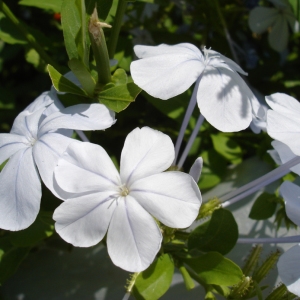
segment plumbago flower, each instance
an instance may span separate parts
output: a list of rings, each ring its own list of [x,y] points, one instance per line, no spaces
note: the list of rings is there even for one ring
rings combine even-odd
[[[252,111],[251,102],[255,97],[244,81],[237,73],[247,75],[236,63],[217,52],[204,48],[204,56],[198,48],[191,44],[185,43],[172,46],[164,44],[157,46],[134,46],[135,53],[140,60],[135,61],[131,63],[131,74],[134,82],[152,96],[165,100],[178,95],[182,93],[186,90],[196,81],[197,97],[197,101],[200,111],[210,124],[219,130],[225,132],[231,132],[243,130],[248,127],[252,119]]]
[[[287,287],[289,291],[300,297],[300,243],[291,248],[281,256],[277,264],[279,275],[282,281]],[[300,187],[292,182],[286,181],[280,186],[280,193],[285,201],[286,208],[286,212],[289,218],[296,224],[300,227]]]
[[[176,171],[162,172],[172,165],[174,158],[174,149],[171,139],[163,133],[146,127],[135,129],[127,136],[121,156],[120,175],[104,149],[100,146],[89,143],[71,143],[55,167],[55,178],[60,188],[66,192],[70,193],[70,197],[55,210],[53,217],[56,222],[55,229],[62,238],[75,246],[88,247],[99,243],[104,237],[107,231],[107,244],[108,252],[114,264],[130,272],[138,272],[147,268],[154,259],[161,246],[162,234],[154,217],[167,226],[175,228],[186,228],[190,226],[198,214],[202,198],[198,187],[191,175]],[[201,168],[201,159],[198,159],[192,171],[197,178]]]
[[[266,101],[271,108],[267,113],[267,131],[270,136],[275,139],[287,145],[295,155],[300,156],[300,104],[297,100],[292,97],[282,93],[276,93],[266,97]]]
[[[55,95],[50,92],[46,92],[40,96],[22,112],[15,118],[10,134],[0,134],[0,164],[10,158],[0,174],[0,228],[14,231],[24,229],[31,225],[34,221],[38,213],[41,199],[41,187],[40,176],[48,188],[57,196],[59,196],[53,186],[53,171],[59,157],[67,147],[74,140],[69,137],[72,132],[68,129],[86,130],[96,130],[105,129],[111,126],[115,122],[114,113],[109,110],[102,104],[82,104],[73,106],[59,110],[58,106],[54,104]]]

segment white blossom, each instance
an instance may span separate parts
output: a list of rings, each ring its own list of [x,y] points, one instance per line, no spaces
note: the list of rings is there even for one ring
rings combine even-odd
[[[41,186],[40,177],[48,188],[58,197],[53,185],[53,172],[59,157],[73,140],[70,137],[72,131],[68,129],[89,130],[98,130],[108,128],[115,122],[114,113],[108,110],[104,105],[98,104],[81,104],[62,109],[58,102],[53,103],[57,96],[52,92],[45,92],[16,117],[11,130],[9,134],[0,134],[0,164],[9,159],[2,171],[0,175],[0,228],[14,231],[24,229],[31,225],[34,221],[38,213],[41,199]]]
[[[197,97],[197,102],[201,113],[213,126],[222,131],[227,132],[239,131],[248,127],[252,119],[251,101],[255,97],[244,81],[237,73],[247,75],[236,63],[217,52],[209,49],[204,49],[204,56],[198,48],[191,44],[185,43],[172,46],[164,44],[157,46],[134,46],[135,55],[140,59],[131,63],[131,72],[134,82],[152,96],[165,100],[178,95],[182,93],[186,90],[196,81]]]
[[[274,139],[279,141],[287,145],[295,155],[300,156],[300,104],[297,100],[292,97],[282,93],[276,93],[266,97],[266,101],[271,108],[267,113],[267,131],[270,136]]]
[[[108,252],[114,264],[128,271],[137,272],[144,270],[152,263],[161,246],[162,234],[154,217],[167,226],[175,228],[185,228],[190,226],[198,214],[202,198],[197,184],[190,175],[176,171],[162,172],[172,165],[174,158],[174,148],[171,140],[167,135],[147,127],[134,129],[127,137],[121,154],[120,175],[105,150],[100,146],[89,143],[71,143],[59,161],[55,171],[55,178],[60,188],[66,192],[70,193],[70,197],[55,210],[53,218],[56,222],[55,229],[62,238],[75,246],[88,247],[99,243],[104,237],[107,231],[107,244]]]

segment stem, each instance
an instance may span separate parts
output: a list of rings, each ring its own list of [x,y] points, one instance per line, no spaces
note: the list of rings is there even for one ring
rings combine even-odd
[[[190,101],[183,120],[180,130],[175,146],[175,158],[173,164],[174,165],[176,165],[176,163],[181,145],[184,135],[186,129],[189,121],[197,102],[197,92],[199,84],[201,80],[202,75],[200,75],[196,82]]]
[[[83,131],[79,130],[75,130],[78,135],[83,142],[91,142],[89,140]]]
[[[283,237],[273,238],[239,238],[237,241],[237,243],[244,244],[254,244],[252,243],[261,244],[282,243],[300,243],[300,235],[296,236]]]
[[[130,293],[128,292],[123,296],[122,300],[128,300],[130,296]]]
[[[182,154],[178,164],[178,168],[181,169],[191,148],[199,131],[199,130],[205,119],[203,116],[204,115],[199,114],[201,115],[199,116],[196,124],[191,135],[187,145],[186,146],[183,153]]]
[[[44,50],[40,44],[36,41],[35,37],[28,32],[26,28],[17,18],[3,1],[0,1],[0,9],[6,16],[16,27],[22,34],[26,39],[27,41],[34,49],[44,61],[48,64],[52,65],[55,69],[60,70],[61,70],[61,67],[54,61],[52,59]]]
[[[222,207],[226,207],[234,203],[255,192],[261,188],[277,180],[283,176],[290,172],[290,168],[300,163],[300,157],[297,156],[268,173],[257,179],[227,194],[223,197],[218,198],[223,202]]]
[[[108,43],[108,50],[109,58],[113,60],[114,56],[119,36],[122,23],[124,14],[126,10],[127,5],[127,1],[125,0],[119,0],[118,3],[117,9],[113,26],[112,28],[110,37]]]
[[[231,52],[235,62],[239,64],[240,64],[239,61],[238,57],[234,49],[232,40],[229,32],[227,28],[227,24],[224,18],[219,5],[218,0],[214,0],[217,12],[219,16],[219,18],[222,24],[222,26],[224,30],[225,36],[229,46]]]

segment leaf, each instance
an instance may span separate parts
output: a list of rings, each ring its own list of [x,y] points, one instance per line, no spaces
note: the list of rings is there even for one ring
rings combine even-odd
[[[102,91],[98,94],[98,98],[99,102],[105,105],[116,112],[119,112],[125,109],[130,103],[134,101],[137,96],[141,91],[141,89],[133,83],[131,82],[132,83],[128,83],[125,85],[118,85]]]
[[[235,263],[228,259],[224,257],[218,252],[210,252],[208,253],[196,258],[190,258],[184,259],[184,262],[197,273],[200,278],[207,284],[213,284],[223,286],[230,286],[238,283],[242,278],[243,274],[241,269]]]
[[[33,246],[42,240],[52,235],[54,231],[54,222],[52,219],[52,212],[40,211],[34,223],[29,227],[27,229],[16,232],[10,232],[10,240],[12,244],[17,247],[26,247]]]
[[[114,73],[112,77],[112,83],[117,86],[120,85],[124,85],[128,83],[128,80],[127,75],[124,69],[118,68],[120,69],[117,69]]]
[[[169,255],[165,254],[158,258],[152,263],[148,269],[142,272],[138,275],[132,290],[133,296],[138,300],[150,300],[159,299],[169,288],[172,281],[174,270],[174,264]]]
[[[68,64],[70,68],[77,78],[81,84],[83,88],[87,93],[90,97],[93,97],[96,84],[95,80],[94,79],[86,67],[80,60],[74,58],[68,62]]]
[[[45,1],[37,0],[21,0],[18,4],[22,5],[29,6],[37,7],[43,9],[48,9],[53,11],[54,12],[61,12],[62,0],[49,0]]]
[[[262,193],[255,201],[253,205],[249,214],[249,218],[256,220],[262,220],[270,218],[275,213],[277,204],[280,199],[274,195],[267,193]]]
[[[79,59],[79,56],[76,42],[76,38],[79,33],[81,26],[81,18],[80,13],[76,4],[76,0],[63,0],[61,8],[61,20],[66,50],[70,60],[73,58]]]
[[[23,34],[18,31],[13,23],[0,11],[0,39],[7,43],[12,44],[27,44],[27,41]]]
[[[228,253],[235,245],[238,238],[238,227],[236,222],[231,212],[227,210],[221,208],[214,211],[208,225],[206,223],[207,228],[203,229],[201,225],[196,228],[190,235],[188,242],[188,248],[192,249],[196,248],[202,251],[217,251],[223,254]]]
[[[230,139],[230,137],[219,134],[214,135],[212,134],[211,136],[213,144],[215,150],[229,161],[234,164],[239,164],[242,160],[242,150],[241,148],[234,140]]]
[[[85,0],[87,14],[90,15],[92,14],[96,3],[98,12],[98,15],[99,19],[104,20],[106,19],[112,6],[113,0]]]
[[[56,90],[60,92],[65,92],[78,95],[87,97],[87,93],[72,82],[66,78],[56,70],[53,66],[49,65],[48,64],[47,68],[52,81],[52,83]]]

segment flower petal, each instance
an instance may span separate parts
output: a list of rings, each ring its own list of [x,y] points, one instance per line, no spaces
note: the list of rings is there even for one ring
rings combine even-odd
[[[268,38],[270,46],[275,50],[279,52],[281,52],[286,49],[288,43],[289,33],[288,24],[286,19],[285,19],[284,15],[279,14],[276,19],[276,21],[272,28]]]
[[[272,110],[268,110],[267,115],[267,132],[272,138],[280,141],[287,145],[292,151],[296,155],[300,155],[300,141],[299,137],[300,135],[300,122],[299,117],[297,117],[293,114],[282,114]]]
[[[139,272],[145,270],[153,261],[160,248],[162,237],[159,228],[154,220],[132,197],[128,196],[125,198],[119,198],[108,230],[107,241],[108,252],[114,264],[125,270],[132,272]]]
[[[45,92],[44,92],[39,96],[29,105],[25,108],[25,111],[32,113],[44,107],[46,107],[50,105],[54,101],[51,96],[49,91]]]
[[[2,133],[4,134],[0,134],[0,164],[1,164],[10,157],[18,151],[23,148],[27,148],[28,146],[28,140],[24,137],[19,135],[11,134],[6,134]]]
[[[64,190],[70,193],[92,192],[93,191],[102,192],[108,190],[113,192],[117,192],[117,187],[121,185],[119,174],[110,158],[106,152],[101,146],[84,142],[70,143],[70,145],[60,159],[56,168],[55,169],[55,178],[59,186]]]
[[[33,148],[33,155],[35,162],[37,166],[42,179],[44,183],[51,192],[57,197],[64,199],[63,195],[59,194],[58,193],[54,186],[54,169],[56,166],[60,157],[67,148],[69,144],[73,142],[77,143],[76,140],[66,137],[60,134],[54,133],[50,133],[43,136],[36,142]]]
[[[130,132],[126,138],[121,156],[120,173],[122,183],[128,186],[133,182],[138,179],[149,176],[153,174],[159,173],[167,169],[172,164],[175,155],[174,151],[174,147],[170,137],[160,131],[154,130],[148,127],[141,128],[137,128]]]
[[[172,46],[166,45],[165,44],[157,46],[135,46],[134,49],[136,55],[142,59],[132,62],[130,68],[132,77],[135,83],[153,97],[156,97],[165,100],[178,95],[185,91],[195,82],[202,72],[205,66],[202,54],[198,48],[190,44],[185,43]]]
[[[203,166],[203,161],[202,157],[198,157],[195,161],[190,170],[189,175],[191,175],[196,183],[199,181]]]
[[[284,181],[281,185],[280,188],[280,192],[285,201],[286,212],[288,217],[296,224],[300,227],[300,187],[293,183],[288,181]]]
[[[252,119],[250,100],[254,95],[243,80],[237,73],[224,68],[215,68],[210,66],[205,69],[202,79],[201,79],[197,93],[197,100],[200,111],[210,124],[219,130],[225,132],[233,132],[242,130],[248,127]]]
[[[115,116],[114,112],[110,110],[105,106],[101,104],[79,104],[69,107],[68,107],[59,112],[54,113],[48,116],[42,123],[40,127],[39,136],[41,136],[45,133],[49,131],[53,131],[59,129],[63,129],[90,130],[101,130],[111,127],[115,122]]]
[[[32,147],[27,147],[29,148],[19,150],[18,152],[13,155],[5,166],[0,175],[0,228],[13,231],[25,229],[33,223],[39,211],[41,196],[41,185],[40,180],[32,155]]]
[[[252,10],[251,11],[249,15],[249,26],[252,31],[256,33],[260,34],[267,30],[268,28],[269,27],[273,25],[277,18],[279,14],[279,10],[275,8],[257,7]]]
[[[287,145],[279,141],[274,141],[271,143],[273,147],[277,152],[280,158],[280,163],[278,164],[282,164],[287,162],[295,157],[297,157],[296,156]],[[296,174],[300,175],[300,164],[297,165],[291,168],[291,171],[295,172]],[[277,164],[276,158],[272,158],[274,159]],[[272,154],[270,155],[273,157]]]
[[[89,247],[94,245],[101,241],[105,235],[107,230],[117,202],[111,196],[109,192],[105,192],[103,193],[95,193],[75,198],[69,199],[62,203],[54,212],[53,219],[56,221],[55,228],[58,234],[66,241],[76,246],[83,247]]]
[[[275,111],[284,115],[289,115],[294,114],[297,119],[300,114],[300,105],[298,101],[294,98],[286,94],[282,93],[276,93],[265,97],[267,104]]]
[[[286,286],[289,291],[296,295],[300,297],[300,244],[294,246],[287,251],[283,254],[281,256],[277,264],[279,276],[282,281]]]
[[[144,209],[167,226],[175,228],[184,228],[189,227],[196,218],[198,214],[202,199],[199,189],[197,185],[191,176],[182,172],[177,172],[166,172],[154,175],[134,182],[130,189],[130,195],[135,198],[138,203],[142,205]]]

